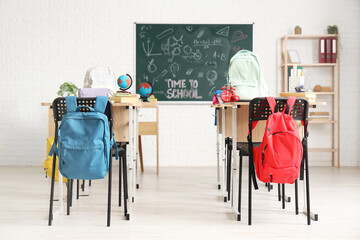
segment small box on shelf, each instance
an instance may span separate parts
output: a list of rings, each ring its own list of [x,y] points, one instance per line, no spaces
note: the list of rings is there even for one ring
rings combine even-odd
[[[301,97],[305,98],[311,103],[317,102],[316,101],[316,95],[315,93],[307,92],[299,92],[295,93],[289,92],[281,92],[280,95],[280,97],[292,97],[290,96]]]

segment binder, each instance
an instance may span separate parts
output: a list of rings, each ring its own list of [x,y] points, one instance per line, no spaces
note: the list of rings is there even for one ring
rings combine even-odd
[[[332,52],[331,50],[332,54],[332,63],[336,63],[337,53],[337,40],[334,36],[332,39],[331,37],[332,44],[331,42],[332,48]]]
[[[325,39],[325,43],[326,41],[325,45],[326,45],[325,49],[326,55],[325,53],[326,58],[325,62],[327,63],[331,63],[332,61],[332,56],[331,51],[332,53],[331,44],[331,37],[330,39],[329,37]]]
[[[320,38],[319,41],[319,63],[325,63],[325,38]]]

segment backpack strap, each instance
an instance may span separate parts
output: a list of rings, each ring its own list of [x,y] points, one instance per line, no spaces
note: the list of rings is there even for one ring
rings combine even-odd
[[[275,108],[277,104],[276,103],[275,99],[272,97],[266,97],[266,99],[270,107],[270,109],[271,109],[274,114],[275,112]]]
[[[66,106],[67,112],[75,112],[77,107],[77,105],[76,96],[66,96],[65,98],[66,102]]]
[[[288,97],[287,104],[289,107],[288,115],[289,113],[289,116],[291,112],[293,107],[296,100],[296,97]],[[285,113],[286,108],[285,106],[283,112]]]
[[[96,98],[95,107],[94,105],[94,110],[97,112],[104,113],[108,102],[108,97],[104,96],[97,96]]]
[[[48,154],[48,156],[52,156],[55,152],[56,155],[58,155],[58,151],[57,144],[54,142],[56,141],[54,141],[52,146]]]

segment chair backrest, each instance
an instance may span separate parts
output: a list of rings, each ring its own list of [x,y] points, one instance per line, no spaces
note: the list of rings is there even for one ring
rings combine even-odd
[[[64,97],[59,97],[54,100],[52,105],[54,117],[55,124],[62,120],[63,116],[67,113],[66,102]],[[96,98],[77,98],[77,105],[80,106],[88,106],[94,108],[96,100]],[[113,112],[112,105],[109,100],[104,113],[107,117],[109,121],[110,130],[112,131],[113,116]],[[87,108],[81,108],[80,112],[81,111],[83,112],[87,112],[90,110]]]
[[[255,98],[251,100],[249,108],[249,124],[255,121],[267,120],[272,113],[272,112],[266,98]],[[307,126],[308,118],[309,105],[308,101],[304,98],[297,98],[294,104],[294,106],[290,114],[295,120],[303,121],[305,126]],[[287,107],[287,98],[280,97],[275,99],[277,104],[275,110],[283,111],[284,107]]]

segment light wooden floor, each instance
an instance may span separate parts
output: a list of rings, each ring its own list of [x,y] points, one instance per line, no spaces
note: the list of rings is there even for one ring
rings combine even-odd
[[[110,228],[106,228],[106,180],[93,181],[93,186],[85,192],[90,193],[90,197],[84,197],[74,201],[71,216],[62,215],[55,218],[52,227],[47,226],[49,187],[49,179],[45,179],[42,168],[27,167],[0,167],[0,240],[17,239],[170,239],[316,239],[360,239],[360,168],[311,168],[311,188],[312,210],[319,214],[319,221],[307,227],[305,214],[295,216],[293,202],[286,204],[286,210],[281,209],[281,203],[277,201],[276,189],[269,194],[262,183],[259,191],[254,192],[253,213],[253,226],[247,226],[246,201],[247,184],[244,182],[243,221],[237,222],[230,210],[228,203],[224,203],[216,184],[215,167],[175,167],[161,168],[160,176],[155,176],[155,169],[146,168],[141,180],[141,185],[137,193],[135,208],[130,221],[123,220],[123,208],[117,208],[117,168],[114,169],[112,223]],[[287,192],[293,199],[292,186],[287,186]]]

